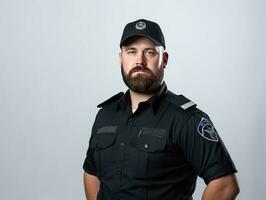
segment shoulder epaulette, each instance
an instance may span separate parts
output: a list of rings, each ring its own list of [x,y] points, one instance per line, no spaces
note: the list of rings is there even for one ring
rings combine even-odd
[[[118,99],[123,95],[125,94],[123,92],[119,92],[119,93],[111,97],[98,105],[96,106],[99,108],[103,107],[108,104],[109,104],[114,101]]]
[[[186,110],[192,107],[196,107],[197,105],[192,101],[186,98],[185,96],[181,95],[175,95],[175,94],[171,92],[169,100],[170,102],[179,107],[183,110]]]

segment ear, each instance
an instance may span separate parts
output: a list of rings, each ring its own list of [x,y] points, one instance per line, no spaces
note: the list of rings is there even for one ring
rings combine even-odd
[[[164,67],[167,65],[169,56],[167,52],[164,52],[163,55],[163,61]]]
[[[120,50],[119,55],[119,64],[122,65],[122,52]]]

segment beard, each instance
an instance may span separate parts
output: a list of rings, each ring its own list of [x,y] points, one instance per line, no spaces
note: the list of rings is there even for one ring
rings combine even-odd
[[[148,68],[147,67],[139,66],[135,67],[128,72],[130,73],[126,74],[125,72],[122,65],[121,66],[121,72],[123,79],[124,83],[126,84],[128,88],[137,93],[148,94],[152,94],[156,92],[156,91],[160,86],[162,82],[164,75],[164,67],[161,67],[159,71],[155,74]],[[146,72],[144,73],[140,73],[134,76],[131,75],[136,72]]]

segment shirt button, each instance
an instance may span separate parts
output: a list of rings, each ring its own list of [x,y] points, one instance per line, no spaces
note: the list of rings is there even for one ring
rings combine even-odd
[[[146,150],[148,148],[148,144],[145,144],[144,147]]]
[[[125,145],[124,142],[121,142],[120,145],[123,146]]]

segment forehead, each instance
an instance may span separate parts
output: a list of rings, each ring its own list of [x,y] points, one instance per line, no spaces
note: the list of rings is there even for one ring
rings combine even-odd
[[[141,36],[134,36],[136,37],[129,38],[122,46],[122,48],[127,48],[131,47],[138,48],[136,47],[142,48],[140,47],[147,48],[155,48],[156,46],[152,41],[145,37]]]

